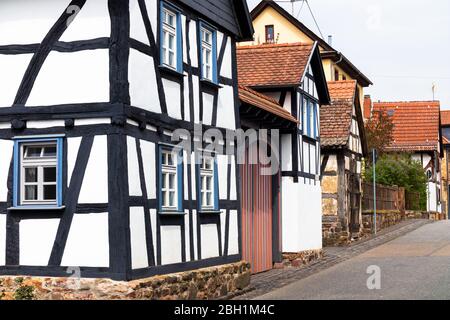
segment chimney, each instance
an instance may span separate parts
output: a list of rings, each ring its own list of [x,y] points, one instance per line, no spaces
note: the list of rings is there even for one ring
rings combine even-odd
[[[328,43],[331,47],[332,46],[333,38],[333,36],[332,35],[328,35]]]
[[[370,95],[365,95],[364,98],[364,119],[367,120],[371,117],[373,109],[373,105],[372,100]]]

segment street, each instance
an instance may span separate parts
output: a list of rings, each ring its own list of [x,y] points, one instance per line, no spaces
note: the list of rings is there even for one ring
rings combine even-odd
[[[450,299],[450,221],[443,221],[425,225],[412,232],[351,259],[330,268],[259,297],[256,299],[283,300],[304,300],[371,299]],[[377,284],[381,285],[379,289],[375,288]],[[376,278],[379,270],[380,279]],[[372,289],[368,289],[368,283]]]

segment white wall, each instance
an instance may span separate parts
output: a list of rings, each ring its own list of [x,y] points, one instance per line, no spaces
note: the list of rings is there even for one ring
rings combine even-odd
[[[61,265],[67,267],[109,267],[109,245],[108,222],[108,213],[100,213],[98,214],[75,214],[72,222]]]
[[[130,230],[131,246],[132,268],[135,269],[145,268],[149,266],[149,263],[147,253],[146,232],[145,229],[145,213],[143,207],[131,207],[130,210]]]
[[[48,265],[49,260],[55,239],[59,224],[60,219],[43,219],[41,220],[22,220],[20,223],[20,265],[29,266],[44,266]]]
[[[22,80],[24,74],[27,68],[32,57],[32,54],[24,54],[20,55],[0,55],[0,86],[1,90],[0,99],[0,107],[9,107],[13,105],[15,98]],[[2,28],[2,32],[0,34],[1,36],[4,33]],[[0,23],[0,28],[1,28],[1,21]]]
[[[296,185],[291,178],[285,176],[282,180],[282,252],[299,252],[309,250],[322,249],[322,235],[321,190],[320,183],[316,186],[312,185],[304,185],[302,179]]]
[[[0,265],[5,265],[6,249],[6,214],[0,214]]]
[[[0,154],[3,156],[0,156],[0,202],[6,202],[7,200],[8,188],[7,183],[9,171],[10,166],[13,155],[13,142],[5,140],[0,140]]]

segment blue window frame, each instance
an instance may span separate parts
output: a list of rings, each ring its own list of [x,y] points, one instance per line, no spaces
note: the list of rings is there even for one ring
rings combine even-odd
[[[158,201],[159,211],[162,213],[182,213],[183,211],[183,151],[170,146],[159,146],[159,161],[158,165],[159,179],[159,194]]]
[[[205,22],[200,20],[199,25],[199,51],[201,71],[201,79],[209,81],[218,84],[217,56],[217,30]]]
[[[209,211],[214,212],[219,210],[219,190],[218,169],[217,158],[214,156],[205,155],[204,153],[199,156],[196,167],[197,177],[197,188],[198,210],[202,212],[207,212]]]
[[[318,116],[317,103],[309,98],[305,96],[301,97],[302,105],[302,122],[303,134],[309,137],[316,139],[319,137]]]
[[[49,208],[62,207],[63,203],[62,194],[63,160],[63,137],[57,136],[47,136],[49,137],[20,138],[14,139],[14,160],[13,183],[13,206],[16,208]]]
[[[159,39],[160,51],[160,65],[174,70],[181,73],[183,72],[183,57],[182,32],[181,11],[176,7],[165,2],[161,2],[160,9],[160,35]]]

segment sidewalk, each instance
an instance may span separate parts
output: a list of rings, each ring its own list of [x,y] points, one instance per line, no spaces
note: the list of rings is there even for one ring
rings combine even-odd
[[[324,248],[324,258],[309,265],[304,267],[296,268],[274,269],[263,273],[252,276],[250,287],[250,291],[233,299],[238,300],[248,300],[256,298],[273,290],[281,288],[291,283],[302,279],[357,256],[367,251],[382,245],[432,222],[428,220],[409,220],[404,221],[397,225],[385,229],[379,232],[376,237],[370,237],[345,247],[340,247]]]

